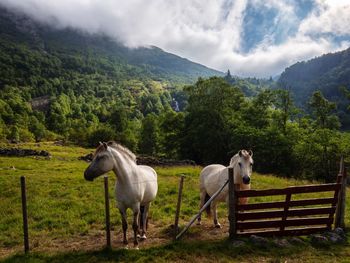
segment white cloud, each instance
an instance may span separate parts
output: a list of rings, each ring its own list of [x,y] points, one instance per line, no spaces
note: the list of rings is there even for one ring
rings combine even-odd
[[[58,1],[36,0],[0,0],[1,3],[11,8],[21,10],[37,19],[59,27],[72,27],[92,33],[103,32],[131,47],[154,45],[171,52],[208,66],[224,71],[230,69],[232,73],[247,76],[253,76],[266,77],[280,73],[287,66],[300,60],[308,59],[317,55],[345,48],[350,42],[337,43],[324,33],[331,33],[342,36],[349,33],[350,1],[331,1],[315,0],[315,7],[308,17],[301,22],[295,14],[295,1],[267,0],[177,0],[173,1],[151,0],[147,1],[137,0],[124,1],[120,0],[62,0]],[[277,9],[278,15],[274,18],[274,24],[279,27],[295,25],[298,29],[295,35],[286,37],[281,43],[274,43],[274,32],[267,34],[260,43],[256,43],[255,48],[246,53],[241,52],[244,45],[242,38],[244,17],[249,2],[258,8]]]
[[[318,7],[310,16],[301,23],[300,28],[300,32],[304,34],[314,34],[329,33],[337,35],[341,35],[345,34],[350,36],[350,1],[331,1],[325,2],[321,1],[323,2],[319,2]]]

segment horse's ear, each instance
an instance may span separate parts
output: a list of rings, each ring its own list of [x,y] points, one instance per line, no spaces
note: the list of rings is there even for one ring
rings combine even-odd
[[[253,154],[253,151],[251,150],[249,150],[249,154],[252,158]]]
[[[106,150],[108,147],[107,143],[103,142],[103,145]]]
[[[239,156],[242,157],[242,150],[239,151]]]
[[[100,141],[99,140],[99,145],[103,145],[104,144]]]

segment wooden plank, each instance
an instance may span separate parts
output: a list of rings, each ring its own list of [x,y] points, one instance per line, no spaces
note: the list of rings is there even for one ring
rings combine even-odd
[[[282,210],[276,210],[272,211],[255,212],[247,213],[237,213],[236,216],[237,221],[243,221],[245,220],[260,219],[277,218],[281,218],[283,215],[284,211]]]
[[[330,207],[312,208],[298,209],[288,210],[288,217],[293,216],[298,216],[317,215],[323,215],[327,214],[334,213],[336,208],[337,207],[334,206]]]
[[[229,180],[225,180],[227,181],[222,185],[222,187],[215,192],[211,198],[207,201],[196,215],[192,217],[192,218],[190,221],[180,233],[176,236],[176,240],[178,240],[189,228],[195,221],[203,212],[211,203],[221,192],[227,184],[228,184]]]
[[[238,197],[250,197],[263,196],[282,195],[291,194],[308,193],[321,192],[334,191],[339,190],[339,189],[341,185],[340,183],[332,183],[330,184],[311,185],[301,186],[295,186],[279,189],[254,190],[246,190],[236,191],[237,198]]]
[[[244,213],[236,213],[236,217],[237,221],[240,221],[256,219],[280,218],[284,215],[284,210],[275,210],[271,211],[252,212]],[[335,212],[336,207],[323,207],[321,208],[307,208],[293,209],[289,209],[287,215],[288,217],[295,216],[319,215],[329,214]]]
[[[335,224],[335,228],[340,227],[344,229],[345,229],[345,212],[346,196],[347,176],[347,170],[345,166],[344,165],[343,156],[342,159],[342,168],[341,166],[342,172],[342,177],[341,184],[342,186],[338,194],[339,200],[337,207],[336,217]]]
[[[282,223],[280,227],[280,229],[282,232],[285,228],[285,223],[288,215],[289,205],[291,198],[291,193],[288,193],[286,196],[286,198],[284,208],[284,212],[282,218]]]
[[[277,230],[256,231],[252,231],[246,232],[248,231],[242,232],[237,232],[237,237],[245,237],[253,235],[264,236],[296,236],[307,235],[315,233],[323,232],[323,231],[327,230],[327,227],[314,227],[316,228],[312,228],[292,229],[287,229],[283,231]]]
[[[332,206],[337,206],[336,218],[335,223],[335,227],[339,227],[339,211],[341,204],[341,196],[342,182],[344,178],[344,168],[343,157],[341,157],[340,168],[340,172],[337,177],[337,181],[336,182],[341,184],[341,187],[334,192],[334,200],[332,204]],[[331,221],[327,226],[328,230],[331,230],[333,221],[334,221],[334,214],[330,212],[329,217]]]
[[[228,183],[229,199],[229,237],[230,239],[234,239],[236,235],[236,215],[235,211],[236,205],[234,183],[234,171],[232,167],[228,168],[228,177],[229,185]]]
[[[326,218],[312,218],[290,219],[285,221],[277,220],[276,220],[245,222],[237,222],[237,229],[242,230],[252,229],[267,228],[271,228],[283,226],[287,227],[290,226],[302,226],[315,225],[319,225],[328,224],[330,220],[328,217]]]
[[[277,208],[283,208],[284,206],[284,201],[279,201],[277,202],[271,202],[259,203],[245,204],[241,204],[237,205],[237,211],[248,210],[266,209]],[[290,201],[290,207],[303,206],[315,205],[319,205],[332,204],[334,201],[334,197],[330,197],[332,198],[309,199],[293,200]]]

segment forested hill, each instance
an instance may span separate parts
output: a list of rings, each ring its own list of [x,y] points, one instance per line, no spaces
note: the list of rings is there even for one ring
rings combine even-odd
[[[326,98],[337,103],[338,113],[343,125],[348,128],[350,127],[350,117],[345,115],[349,113],[347,110],[348,101],[341,88],[344,87],[350,90],[350,48],[343,51],[324,55],[305,62],[299,62],[285,69],[279,78],[279,82],[283,87],[291,90],[294,95],[297,105],[303,107],[307,107],[307,101],[315,90],[320,90]]]
[[[59,74],[58,69],[65,70],[79,71],[83,73],[99,72],[108,73],[111,77],[126,78],[150,78],[154,80],[166,80],[175,83],[193,83],[199,77],[206,77],[216,75],[223,75],[223,73],[206,67],[175,55],[165,52],[159,48],[155,47],[130,49],[103,35],[91,35],[71,29],[56,29],[39,23],[22,14],[16,13],[0,7],[0,32],[1,70],[6,72],[6,78],[9,83],[19,80],[25,74],[31,75],[44,74],[45,69],[49,66],[52,74]],[[8,84],[2,77],[0,85]],[[28,56],[24,52],[32,53],[32,57]],[[17,62],[17,55],[22,56]],[[53,63],[47,66],[48,60]]]
[[[166,52],[156,47],[149,48],[129,49],[104,35],[91,35],[71,29],[60,29],[37,22],[25,15],[2,8],[0,3],[0,141],[11,141],[15,142],[66,139],[77,143],[94,145],[100,140],[114,138],[133,149],[138,147],[139,133],[144,117],[148,115],[159,115],[172,109],[183,110],[186,98],[182,88],[184,84],[192,84],[200,77],[224,74]]]

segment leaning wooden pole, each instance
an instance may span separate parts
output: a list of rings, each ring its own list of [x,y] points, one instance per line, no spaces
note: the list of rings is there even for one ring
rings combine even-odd
[[[110,217],[109,200],[108,182],[108,176],[104,176],[104,181],[105,199],[105,212],[106,234],[106,244],[107,248],[111,248],[111,239],[110,228],[111,230],[110,223]]]
[[[21,183],[21,190],[22,206],[23,224],[24,242],[24,249],[25,253],[28,253],[29,251],[29,245],[28,226],[27,208],[26,191],[26,183],[24,175],[23,177],[22,175],[20,179]]]
[[[210,204],[221,192],[228,183],[229,181],[228,179],[221,188],[215,193],[213,195],[203,206],[200,210],[191,220],[181,232],[176,236],[176,240],[180,238],[189,228],[202,213]]]
[[[344,158],[342,157],[341,156],[340,169],[338,177],[341,176],[341,187],[339,193],[338,202],[335,220],[335,228],[340,227],[344,229],[345,229],[345,213],[346,195],[347,175],[347,170],[344,164]]]
[[[178,233],[178,226],[180,210],[182,197],[183,184],[184,180],[184,175],[182,175],[180,179],[179,185],[179,189],[178,196],[176,212],[175,217],[174,230],[175,236],[175,240]]]
[[[228,188],[229,194],[229,200],[228,204],[229,208],[229,237],[230,239],[234,239],[236,235],[236,219],[235,214],[236,202],[235,198],[234,179],[234,170],[231,166],[229,169],[228,167],[228,178],[229,184]]]

